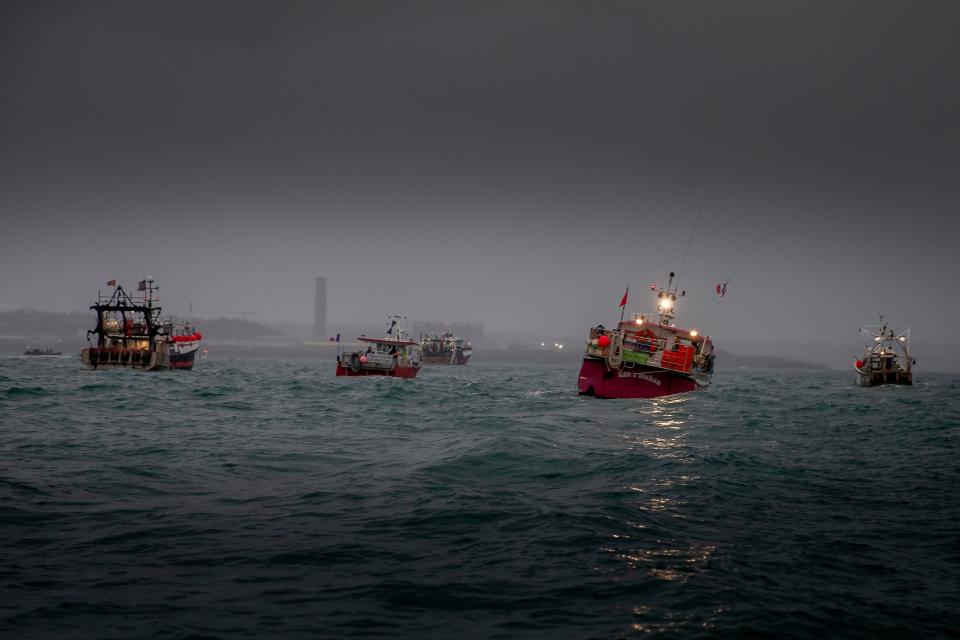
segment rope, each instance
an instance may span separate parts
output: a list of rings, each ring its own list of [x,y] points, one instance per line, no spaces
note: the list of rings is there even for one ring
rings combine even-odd
[[[712,318],[705,333],[706,337],[712,335],[712,328],[716,319],[721,301],[718,301],[715,306],[715,310]]]
[[[607,362],[610,368],[617,369],[622,365],[623,360],[622,356],[623,346],[623,335],[618,331],[612,333],[610,346],[608,351]]]
[[[725,298],[721,297],[716,304],[714,313],[710,323],[705,334],[707,336],[712,335],[712,328],[716,319],[719,309],[720,305]],[[729,277],[725,283],[724,282],[724,287],[729,284],[730,280]]]

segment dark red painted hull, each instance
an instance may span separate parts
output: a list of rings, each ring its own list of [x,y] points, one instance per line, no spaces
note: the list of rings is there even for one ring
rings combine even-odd
[[[382,376],[404,378],[415,378],[421,367],[396,367],[392,370],[378,369],[368,369],[361,367],[358,371],[354,371],[348,367],[344,367],[340,362],[337,362],[336,369],[336,376],[360,377],[373,376]]]
[[[582,364],[578,381],[578,389],[581,394],[593,395],[602,398],[653,398],[696,390],[698,386],[691,377],[677,373],[641,366],[623,371],[609,368],[605,361],[590,359],[585,359]]]

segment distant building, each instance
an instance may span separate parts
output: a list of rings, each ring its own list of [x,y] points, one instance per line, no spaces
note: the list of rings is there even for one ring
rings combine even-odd
[[[484,332],[482,323],[448,322],[419,321],[413,323],[412,332],[412,337],[416,338],[422,335],[427,335],[440,334],[448,330],[453,332],[458,337],[463,338],[469,341],[474,345],[479,345],[483,343]]]
[[[325,337],[327,328],[327,307],[326,278],[317,276],[315,284],[315,308],[314,331],[315,337]]]

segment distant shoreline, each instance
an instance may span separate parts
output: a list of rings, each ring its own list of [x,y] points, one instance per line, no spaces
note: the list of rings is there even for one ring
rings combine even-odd
[[[203,345],[209,352],[211,358],[265,358],[319,360],[335,361],[337,343],[281,344],[265,344],[261,342],[244,342],[240,341],[226,342],[204,341]],[[565,351],[526,349],[475,349],[471,363],[534,364],[565,364],[576,367],[581,358],[581,349]],[[831,369],[823,364],[766,355],[740,355],[719,351],[716,364],[720,370],[737,368],[825,370]],[[80,349],[87,344],[76,341],[31,341],[15,336],[0,337],[0,353],[8,355],[22,354],[28,344],[42,348],[54,348],[66,355],[79,354]]]

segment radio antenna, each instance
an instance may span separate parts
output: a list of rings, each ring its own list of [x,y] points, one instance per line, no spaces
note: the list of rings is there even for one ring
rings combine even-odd
[[[702,209],[703,203],[701,199],[698,208],[698,212],[692,224],[687,246],[680,269],[677,273],[677,288],[679,288],[679,283],[685,268],[685,266],[699,220],[702,214]]]

